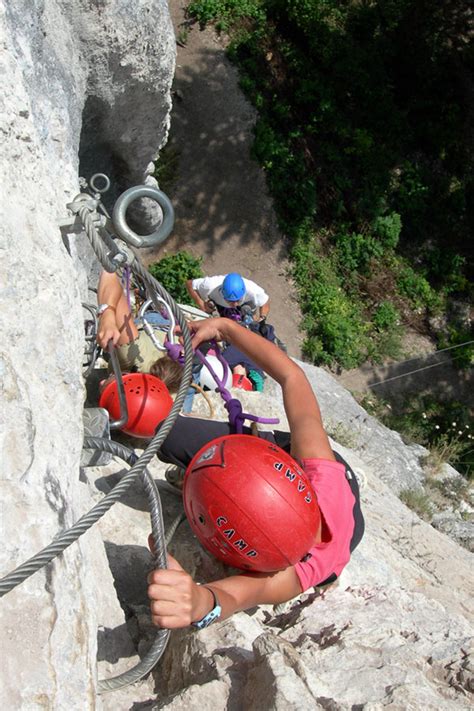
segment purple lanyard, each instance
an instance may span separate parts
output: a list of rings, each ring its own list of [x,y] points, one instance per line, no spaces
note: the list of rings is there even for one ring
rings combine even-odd
[[[233,397],[229,391],[225,386],[229,372],[229,366],[222,355],[219,347],[215,341],[212,341],[212,346],[218,359],[223,367],[223,376],[221,380],[208,362],[204,354],[198,350],[194,351],[202,363],[209,371],[215,382],[219,393],[224,401],[229,418],[229,423],[235,434],[242,434],[245,420],[248,420],[263,424],[278,424],[280,420],[277,418],[264,418],[243,412],[242,405],[238,399]],[[182,347],[178,344],[172,344],[166,341],[165,345],[171,358],[181,363],[182,358]]]

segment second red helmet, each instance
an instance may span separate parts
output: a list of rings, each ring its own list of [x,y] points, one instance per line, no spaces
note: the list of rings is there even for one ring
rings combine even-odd
[[[150,374],[140,373],[130,373],[123,376],[123,381],[128,411],[128,419],[121,429],[127,434],[140,438],[150,438],[154,436],[157,427],[168,415],[173,404],[173,400],[165,384],[158,378]],[[104,389],[100,397],[99,406],[106,409],[112,419],[117,420],[120,416],[120,406],[117,383],[114,378]]]

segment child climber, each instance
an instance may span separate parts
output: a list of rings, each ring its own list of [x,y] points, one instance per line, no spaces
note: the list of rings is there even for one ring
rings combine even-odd
[[[320,410],[315,396],[303,370],[273,343],[224,317],[190,323],[194,347],[213,339],[233,344],[280,384],[291,433],[260,432],[259,437],[272,441],[288,452],[299,462],[315,493],[321,517],[321,521],[312,546],[298,563],[278,572],[266,573],[244,572],[201,585],[197,584],[172,556],[168,557],[168,569],[152,571],[148,578],[152,623],[164,628],[180,628],[193,624],[200,629],[216,619],[224,619],[236,612],[262,604],[276,604],[290,600],[308,588],[334,581],[350,559],[351,553],[361,540],[364,528],[364,521],[360,510],[357,480],[351,470],[332,450],[322,423]],[[179,416],[159,455],[162,460],[186,468],[193,457],[206,443],[230,432],[228,424]]]

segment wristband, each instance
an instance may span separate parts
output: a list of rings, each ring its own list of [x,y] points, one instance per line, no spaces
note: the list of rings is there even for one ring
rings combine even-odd
[[[105,303],[101,304],[100,304],[97,310],[97,316],[100,317],[107,309],[111,309],[115,311],[115,307]]]
[[[200,620],[192,623],[192,625],[198,629],[203,629],[207,627],[215,621],[221,616],[222,610],[215,593],[212,589],[206,586],[202,586],[207,588],[212,594],[214,599],[214,606],[212,610]]]

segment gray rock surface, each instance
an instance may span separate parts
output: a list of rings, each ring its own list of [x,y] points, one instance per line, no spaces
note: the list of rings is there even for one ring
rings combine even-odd
[[[93,173],[119,164],[123,179],[141,183],[166,136],[175,50],[167,4],[161,0],[134,3],[57,0],[10,0],[3,4],[0,19],[2,82],[2,103],[0,115],[1,167],[0,283],[2,342],[0,347],[2,464],[0,572],[5,574],[38,551],[91,507],[89,488],[79,478],[84,392],[81,364],[84,345],[81,299],[87,298],[87,272],[94,261],[82,235],[62,236],[57,221],[67,215],[66,206],[79,191],[78,177],[82,168]],[[123,612],[118,603],[102,540],[97,530],[92,530],[47,568],[40,571],[1,600],[2,637],[1,696],[3,709],[78,709],[101,708],[96,696],[98,629],[125,629]],[[81,147],[96,142],[104,146],[101,155],[88,163]],[[101,673],[110,674],[109,659],[115,660],[110,648],[104,652]],[[119,648],[134,653],[128,633]]]
[[[307,591],[280,613],[268,606],[238,614],[203,631],[183,630],[172,634],[171,641],[154,674],[158,695],[154,702],[151,698],[145,708],[178,710],[196,706],[220,711],[226,709],[366,709],[468,709],[472,704],[473,627],[472,574],[472,555],[411,512],[380,477],[378,466],[372,466],[354,451],[334,441],[333,446],[345,457],[358,475],[362,488],[362,504],[367,526],[366,535],[336,585],[324,591]],[[138,486],[99,523],[110,556],[117,591],[143,641],[152,637],[143,582],[151,563],[145,546],[149,527],[144,496]],[[197,580],[213,580],[223,575],[223,568],[200,548],[186,523],[181,524],[171,544],[170,551]],[[281,428],[286,425],[271,381],[265,393],[241,393],[245,410],[264,416],[281,416]],[[86,471],[91,485],[104,490],[104,479],[112,486],[117,465],[112,463],[109,467]],[[166,491],[162,495],[167,526],[179,511],[179,499]],[[167,466],[155,459],[149,468],[156,481],[163,480]],[[203,398],[196,398],[193,412],[204,417],[208,407]],[[210,395],[218,417],[224,419],[225,413],[217,395]],[[399,444],[393,455],[403,462],[405,444]],[[350,405],[350,393],[338,397]],[[309,374],[319,378],[318,369],[308,369]]]

